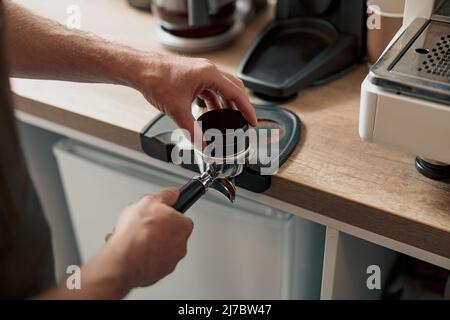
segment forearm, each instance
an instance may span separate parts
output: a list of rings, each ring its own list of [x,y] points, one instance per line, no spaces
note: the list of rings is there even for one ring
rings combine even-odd
[[[65,280],[57,287],[36,297],[36,299],[51,300],[115,300],[120,299],[127,295],[130,289],[129,282],[124,275],[126,270],[116,267],[123,263],[120,261],[114,261],[114,256],[104,250],[97,256],[81,269],[81,289],[68,289],[66,282]]]
[[[170,116],[178,126],[189,131],[191,137],[195,136],[195,122],[191,110],[192,102],[198,97],[202,98],[210,108],[225,107],[237,107],[254,127],[257,123],[256,114],[246,93],[243,82],[232,75],[220,71],[214,64],[207,60],[142,52],[126,46],[112,43],[90,34],[75,30],[70,30],[60,24],[38,16],[10,1],[5,0],[6,30],[6,39],[12,76],[19,77],[116,84],[129,86],[140,91],[152,105]]]
[[[91,34],[76,30],[71,30],[56,22],[38,16],[26,9],[9,1],[5,1],[6,29],[6,41],[8,50],[10,66],[12,76],[19,77],[73,81],[130,85],[134,82],[133,72],[140,69],[137,65],[143,53],[128,47],[111,43]]]

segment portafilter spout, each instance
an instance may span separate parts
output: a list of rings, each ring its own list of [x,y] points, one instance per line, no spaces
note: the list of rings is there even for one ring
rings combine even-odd
[[[233,152],[220,157],[207,155],[202,151],[194,150],[195,158],[201,174],[194,177],[180,189],[180,194],[179,198],[173,207],[179,212],[184,213],[211,188],[221,193],[233,203],[236,196],[236,188],[231,179],[242,173],[245,165],[252,154],[252,149],[248,141],[246,134],[240,135],[241,139],[246,139],[241,143],[234,141],[239,148],[232,147]],[[219,130],[223,135],[223,141],[227,141],[226,134],[234,130],[241,130],[244,134],[250,126],[241,113],[242,112],[232,109],[217,109],[205,113],[197,120],[200,124],[204,133],[211,129]]]

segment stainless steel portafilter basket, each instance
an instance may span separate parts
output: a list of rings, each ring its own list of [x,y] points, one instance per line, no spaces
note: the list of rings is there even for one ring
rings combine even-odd
[[[236,188],[232,179],[242,173],[245,165],[252,155],[252,149],[249,142],[247,132],[250,126],[240,111],[232,109],[217,109],[206,112],[197,120],[202,129],[205,148],[200,151],[196,149],[194,152],[197,164],[200,170],[200,175],[194,177],[180,189],[180,195],[174,207],[178,211],[184,213],[211,188],[215,189],[224,195],[233,203],[236,195]],[[220,138],[220,143],[215,139]],[[208,148],[214,145],[214,148]]]

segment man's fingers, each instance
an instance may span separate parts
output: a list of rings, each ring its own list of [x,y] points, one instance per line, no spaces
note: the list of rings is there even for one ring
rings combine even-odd
[[[226,78],[232,82],[237,86],[242,89],[245,90],[245,88],[241,81],[235,77],[230,74],[224,72],[223,74]],[[234,101],[233,100],[223,99],[224,103],[223,102],[224,108],[235,109],[239,110],[238,109]]]
[[[105,242],[108,242],[112,236],[113,236],[115,231],[115,226],[112,231],[108,233],[105,237]]]
[[[224,104],[225,106],[225,108],[238,110],[238,108],[236,106],[235,102],[231,100],[225,100]]]
[[[198,150],[202,150],[203,146],[202,131],[199,125],[191,113],[191,108],[187,109],[179,109],[182,111],[175,114],[171,115],[171,117],[180,128],[186,129],[190,137],[187,137],[194,145]]]
[[[177,201],[179,196],[179,192],[178,189],[174,188],[168,188],[164,190],[153,196],[152,201],[157,201],[165,204],[169,206],[170,206],[174,205],[176,201]]]
[[[205,90],[198,96],[206,102],[208,109],[218,109],[222,108],[222,105],[220,97],[216,93],[211,90],[207,89],[208,90]]]
[[[108,233],[105,237],[105,242],[108,242],[112,236],[114,234],[112,232]]]
[[[187,231],[186,235],[188,239],[192,233],[194,226],[194,224],[191,218],[188,217],[184,215],[182,216],[185,218],[185,222],[187,227]]]
[[[244,116],[251,125],[256,126],[257,124],[256,112],[250,102],[246,92],[232,81],[225,76],[219,78],[214,80],[213,84],[220,93],[225,100],[229,100],[234,101],[238,109],[242,112]]]
[[[223,72],[223,75],[233,82],[236,85],[240,88],[244,90],[246,90],[245,86],[242,81],[233,75],[225,72]]]
[[[247,91],[246,93],[246,88],[243,82],[239,79],[233,75],[225,72],[223,72],[223,75],[234,84],[244,92],[248,101]],[[225,108],[239,109],[236,105],[235,101],[231,100],[226,100],[225,104]],[[243,110],[241,110],[244,114],[246,117],[245,111]],[[254,110],[253,106],[251,106],[253,110],[254,112]],[[250,123],[251,121],[247,119]],[[254,124],[252,123],[252,125],[256,125]]]

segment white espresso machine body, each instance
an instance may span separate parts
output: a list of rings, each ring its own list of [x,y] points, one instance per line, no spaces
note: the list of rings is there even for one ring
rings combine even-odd
[[[444,16],[443,12],[447,13],[450,6],[450,0],[408,0],[406,3],[404,24],[380,58],[374,65],[362,85],[359,130],[360,137],[365,141],[391,146],[417,157],[416,166],[420,173],[434,179],[442,179],[450,177],[450,100],[448,86],[450,75],[450,16]],[[436,41],[433,37],[439,37]]]

